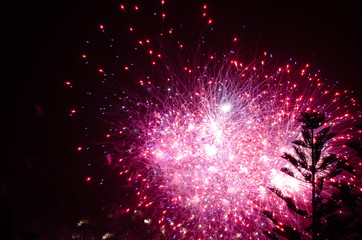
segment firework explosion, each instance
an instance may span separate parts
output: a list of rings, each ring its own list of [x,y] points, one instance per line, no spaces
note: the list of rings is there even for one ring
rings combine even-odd
[[[147,229],[155,229],[152,235],[169,239],[229,239],[264,238],[262,233],[269,225],[261,210],[271,210],[283,216],[285,222],[302,229],[308,225],[296,224],[299,220],[295,214],[289,213],[285,203],[268,190],[266,186],[275,186],[293,196],[298,205],[308,209],[310,200],[310,187],[282,173],[280,169],[288,165],[280,156],[285,152],[293,152],[291,142],[300,138],[300,112],[320,112],[326,114],[330,126],[339,134],[323,152],[344,154],[343,142],[353,137],[353,129],[348,127],[360,116],[354,110],[357,104],[348,91],[338,91],[307,64],[301,65],[292,61],[282,66],[275,65],[271,54],[265,52],[258,58],[246,64],[241,61],[242,57],[233,50],[220,54],[210,54],[205,45],[206,40],[202,35],[195,50],[191,51],[193,43],[182,43],[177,37],[177,28],[168,27],[165,23],[164,1],[161,1],[162,11],[151,13],[165,25],[161,32],[144,37],[132,23],[127,26],[127,30],[132,37],[133,47],[129,53],[130,57],[110,53],[121,67],[121,73],[117,74],[101,65],[95,64],[104,89],[108,88],[102,101],[106,104],[99,109],[107,127],[104,140],[100,140],[108,163],[122,178],[120,185],[134,193],[136,202],[122,203],[117,212],[122,216],[130,215],[141,220]],[[142,6],[122,3],[119,9],[124,13],[137,14]],[[202,18],[208,30],[212,29],[212,19],[208,17],[206,4],[202,8]],[[92,58],[91,53],[85,53],[81,56],[86,64]],[[117,44],[116,38],[109,37],[111,52]],[[101,34],[107,34],[106,25],[99,25]],[[237,37],[230,41],[235,44]],[[72,116],[78,111],[72,110]]]

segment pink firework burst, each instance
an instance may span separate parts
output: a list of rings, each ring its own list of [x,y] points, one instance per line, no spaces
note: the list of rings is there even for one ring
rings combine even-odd
[[[165,21],[167,15],[164,11],[153,13],[165,27],[156,34],[143,35],[138,26],[130,24],[126,27],[132,39],[132,48],[125,54],[112,53],[118,40],[109,36],[111,53],[119,68],[115,70],[96,66],[106,93],[103,100],[106,104],[100,111],[107,127],[105,137],[100,143],[106,146],[106,164],[113,166],[122,179],[119,184],[133,196],[122,202],[122,206],[117,211],[121,218],[129,218],[144,225],[148,235],[158,239],[229,239],[264,238],[262,232],[267,228],[268,222],[261,210],[271,210],[284,216],[286,222],[295,226],[299,219],[295,214],[289,213],[284,203],[266,188],[272,185],[292,195],[297,204],[308,208],[310,200],[310,188],[281,172],[280,169],[288,165],[280,156],[285,152],[292,152],[292,141],[300,138],[300,124],[297,120],[301,112],[319,112],[327,115],[328,123],[339,135],[324,151],[329,153],[346,154],[343,142],[352,138],[355,131],[351,126],[360,116],[357,110],[357,104],[348,91],[338,91],[307,64],[302,65],[291,62],[279,66],[275,64],[271,55],[265,52],[260,57],[245,64],[240,60],[244,57],[233,50],[220,54],[210,54],[206,38],[200,37],[194,49],[192,42],[184,43],[177,38],[178,28],[168,27]],[[136,14],[143,9],[141,5],[123,4],[119,7],[124,13],[128,9]],[[202,5],[202,16],[208,29],[213,23],[212,19],[207,17],[207,5]],[[99,30],[105,34],[107,26],[100,24]],[[83,54],[82,58],[87,61],[90,54]],[[299,223],[298,228],[302,229],[305,225]]]

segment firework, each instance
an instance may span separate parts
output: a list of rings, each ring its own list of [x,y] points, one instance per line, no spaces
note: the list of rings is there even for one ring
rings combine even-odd
[[[111,43],[107,48],[117,66],[116,71],[105,63],[93,65],[97,71],[104,93],[96,90],[96,96],[103,96],[98,109],[106,127],[103,139],[99,140],[103,148],[106,162],[121,178],[119,185],[134,195],[131,201],[119,200],[121,206],[115,210],[123,218],[130,216],[147,227],[149,236],[168,239],[229,239],[264,238],[262,233],[269,225],[261,210],[271,210],[283,216],[286,222],[295,226],[299,219],[287,210],[285,203],[268,190],[267,186],[275,186],[293,196],[297,204],[308,208],[310,188],[281,172],[280,169],[288,165],[280,156],[285,152],[293,152],[291,142],[300,138],[299,112],[321,112],[327,116],[328,123],[340,135],[323,151],[342,155],[347,154],[342,146],[346,140],[353,138],[354,130],[350,127],[359,116],[356,110],[357,104],[348,91],[338,91],[336,86],[330,84],[307,64],[298,64],[292,61],[280,66],[276,65],[271,54],[265,52],[258,58],[245,63],[241,54],[235,51],[236,47],[226,53],[211,53],[207,47],[207,39],[201,36],[196,44],[192,42],[184,42],[178,39],[178,28],[168,27],[165,22],[164,1],[161,1],[161,11],[150,13],[165,27],[155,34],[143,35],[140,27],[130,24],[125,27],[131,37],[131,47],[127,54],[116,55],[117,39],[108,36],[106,26],[100,24],[99,29]],[[141,11],[142,5],[120,4],[121,13],[129,11],[133,15]],[[211,31],[213,22],[207,13],[207,5],[202,5],[200,18]],[[92,53],[83,53],[82,58],[87,64]],[[71,109],[71,115],[78,114],[76,109]],[[297,228],[301,229],[307,225],[299,224]],[[85,181],[94,181],[88,175]],[[232,38],[231,43],[235,43],[238,38]]]

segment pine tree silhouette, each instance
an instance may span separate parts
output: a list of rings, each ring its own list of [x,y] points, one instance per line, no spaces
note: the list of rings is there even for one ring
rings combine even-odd
[[[343,159],[339,158],[334,154],[325,154],[324,151],[328,142],[338,134],[330,131],[331,127],[327,126],[325,116],[319,113],[309,113],[303,112],[299,120],[302,124],[302,129],[301,131],[302,139],[293,141],[294,155],[286,153],[281,157],[285,159],[293,166],[291,169],[286,167],[281,169],[282,172],[298,180],[311,185],[312,192],[311,195],[311,210],[306,210],[298,208],[292,198],[284,195],[282,191],[272,186],[267,187],[280,198],[285,201],[288,208],[304,218],[311,218],[312,222],[311,226],[304,230],[311,233],[313,240],[322,239],[322,229],[326,229],[325,222],[321,223],[321,218],[328,215],[337,210],[341,207],[341,197],[350,200],[349,195],[350,191],[342,191],[342,184],[337,184],[330,180],[342,172],[343,169],[355,175],[355,169],[347,162],[351,159]],[[264,210],[263,213],[267,217],[275,224],[273,231],[266,231],[263,233],[271,239],[279,239],[279,236],[295,240],[300,239],[302,234],[297,229],[285,225],[277,220],[275,216],[272,212]],[[325,183],[330,183],[339,190],[339,197],[335,194],[328,199],[321,196]]]

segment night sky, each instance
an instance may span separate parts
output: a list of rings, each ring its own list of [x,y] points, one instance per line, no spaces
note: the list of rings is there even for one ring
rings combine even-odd
[[[75,148],[82,139],[78,127],[68,116],[72,103],[64,83],[68,81],[75,81],[83,76],[80,70],[81,44],[86,40],[90,40],[97,26],[105,22],[111,24],[113,18],[118,19],[120,1],[29,1],[9,3],[1,8],[5,13],[2,31],[3,37],[2,76],[6,110],[2,112],[5,118],[10,117],[10,125],[3,125],[9,134],[11,148],[5,148],[6,155],[2,158],[1,177],[1,228],[3,239],[22,239],[21,234],[34,233],[47,239],[68,239],[79,218],[96,204],[97,200],[92,198],[92,189],[84,187],[84,161],[78,159]],[[245,41],[244,46],[252,52],[267,50],[283,62],[291,57],[299,62],[310,63],[321,71],[323,75],[331,81],[339,81],[343,88],[354,90],[360,100],[362,81],[360,76],[362,43],[361,33],[360,7],[352,3],[301,1],[297,3],[284,3],[272,1],[215,1],[207,1],[217,31],[225,32],[225,38],[232,36],[236,32],[241,32],[241,41]],[[167,2],[176,14],[171,17],[182,22],[189,15],[198,15],[203,2],[185,1],[183,8]],[[193,24],[185,20],[186,24]],[[84,204],[86,198],[88,203]]]

